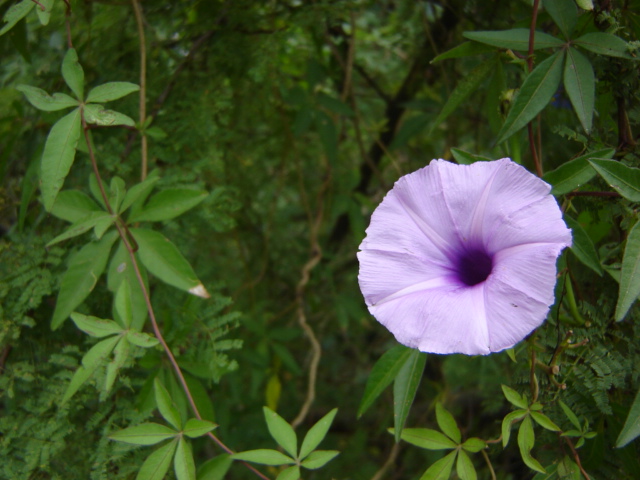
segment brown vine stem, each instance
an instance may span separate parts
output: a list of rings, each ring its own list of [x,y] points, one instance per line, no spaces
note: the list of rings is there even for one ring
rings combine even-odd
[[[139,284],[140,285],[155,335],[163,348],[181,385],[196,418],[200,420],[202,417],[196,405],[185,378],[170,348],[166,342],[159,327],[151,301],[150,296],[144,281],[135,255],[135,251],[128,239],[126,226],[117,218],[114,223],[119,235],[127,250]],[[110,215],[116,216],[111,206],[102,181],[93,149],[90,141],[89,132],[89,128],[86,122],[82,106],[80,112],[81,118],[81,122],[91,164],[106,208]],[[222,449],[227,453],[234,454],[233,450],[228,447],[213,433],[209,432],[207,435]],[[243,464],[258,476],[264,480],[271,480],[248,463]]]
[[[537,22],[537,18],[539,5],[539,0],[534,0],[532,17],[529,34],[529,40],[527,62],[529,74],[533,69],[533,59],[535,36],[535,30]],[[528,132],[529,144],[537,175],[542,178],[543,173],[542,164],[536,148],[536,142],[534,134],[533,121],[527,125]]]
[[[144,127],[146,120],[146,39],[144,29],[144,21],[142,9],[138,0],[132,0],[140,44],[140,81],[139,104],[139,124],[143,127],[141,139],[141,153],[142,157],[141,172],[141,181],[145,181],[148,171],[148,141],[146,133],[144,131]]]
[[[68,48],[74,48],[73,46],[71,33],[70,20],[71,15],[72,11],[71,6],[69,0],[63,0],[66,6],[65,19],[65,27],[67,35],[67,40]]]
[[[324,194],[328,187],[331,178],[328,173],[318,193],[318,209],[316,217],[311,226],[310,238],[311,254],[310,259],[306,262],[301,271],[301,277],[296,288],[297,314],[299,324],[305,333],[311,345],[312,351],[312,355],[309,367],[309,374],[306,398],[298,414],[291,424],[294,429],[304,421],[312,404],[315,399],[317,373],[322,351],[321,346],[313,330],[307,321],[305,311],[305,304],[304,300],[305,288],[309,280],[311,271],[319,262],[322,256],[322,251],[318,241],[318,235],[323,218],[323,200]]]
[[[575,460],[580,470],[580,471],[586,480],[591,480],[590,477],[582,466],[580,458],[577,451],[574,446],[570,438],[565,436],[566,437],[563,437],[570,448],[573,454]]]

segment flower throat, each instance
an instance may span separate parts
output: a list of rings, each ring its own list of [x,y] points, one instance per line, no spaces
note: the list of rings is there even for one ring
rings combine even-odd
[[[493,265],[493,260],[486,252],[480,249],[464,251],[459,258],[457,264],[457,273],[458,277],[463,284],[469,286],[473,286],[485,281],[491,273]]]

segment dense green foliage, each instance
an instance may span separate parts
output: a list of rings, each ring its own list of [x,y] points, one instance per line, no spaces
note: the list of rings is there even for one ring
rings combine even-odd
[[[640,309],[634,303],[640,293],[638,205],[640,201],[640,0],[565,0],[537,1],[296,0],[144,1],[0,0],[0,229],[0,479],[105,478],[220,478],[459,479],[633,479],[640,470]],[[369,315],[358,287],[356,254],[372,211],[397,179],[439,157],[464,164],[509,156],[551,184],[575,241],[559,260],[556,302],[543,326],[511,350],[482,357],[428,355],[401,346]],[[261,474],[232,459],[255,462]],[[529,34],[533,21],[537,27],[534,44]]]

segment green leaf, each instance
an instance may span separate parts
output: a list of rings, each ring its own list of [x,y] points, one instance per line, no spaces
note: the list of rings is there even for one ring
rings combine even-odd
[[[501,386],[504,394],[507,400],[511,403],[517,407],[524,409],[528,409],[528,404],[525,398],[518,393],[518,392],[511,388],[503,384]]]
[[[541,473],[547,473],[540,463],[532,457],[531,452],[535,442],[535,438],[531,419],[528,415],[523,421],[520,426],[518,434],[518,443],[521,455],[526,465],[530,468]]]
[[[23,93],[24,93],[30,103],[37,109],[45,111],[55,111],[71,107],[76,107],[80,104],[78,101],[67,95],[62,93],[55,93],[51,96],[46,91],[32,86],[24,85],[19,85],[15,88]]]
[[[595,271],[598,275],[602,276],[603,272],[598,254],[593,243],[588,235],[577,221],[565,214],[564,217],[565,221],[571,230],[573,238],[572,243],[571,250],[582,263]]]
[[[566,39],[569,40],[577,22],[578,18],[578,12],[574,0],[543,0],[543,5],[554,21],[558,26]]]
[[[300,468],[296,465],[284,469],[280,472],[276,478],[276,480],[300,480]]]
[[[276,450],[268,449],[257,449],[238,453],[231,455],[232,459],[273,466],[294,464],[295,462],[293,459]]]
[[[353,110],[346,104],[340,100],[320,92],[318,95],[318,103],[330,112],[340,115],[347,116],[354,116],[355,114]]]
[[[164,425],[153,423],[144,423],[139,425],[127,428],[110,434],[108,438],[115,441],[131,444],[140,445],[153,445],[163,441],[177,436],[178,432]]]
[[[121,321],[123,326],[127,329],[131,327],[133,316],[131,298],[131,291],[128,280],[125,278],[121,283],[116,293],[114,300],[115,313],[119,316],[115,319]]]
[[[506,415],[502,423],[502,441],[504,449],[508,444],[510,437],[511,431],[511,427],[514,422],[523,418],[528,415],[528,410],[516,410]]]
[[[489,74],[493,72],[496,64],[498,60],[498,56],[494,56],[491,60],[483,61],[472,70],[465,75],[448,97],[446,103],[430,127],[432,131],[443,121],[466,99],[476,90]]]
[[[451,471],[457,455],[458,451],[453,451],[430,466],[427,470],[420,478],[420,480],[448,480],[450,477]]]
[[[82,360],[82,364],[74,374],[69,384],[61,401],[62,404],[66,403],[88,379],[92,376],[95,371],[106,359],[111,353],[113,349],[120,339],[119,335],[105,339],[93,346],[84,356]]]
[[[129,219],[130,222],[149,221],[159,221],[168,220],[176,217],[194,207],[204,200],[209,194],[205,191],[175,188],[177,189],[168,189],[154,195],[143,208]]]
[[[341,452],[332,450],[331,451],[317,450],[312,452],[307,456],[305,460],[301,462],[301,466],[307,469],[313,470],[321,468],[338,455]]]
[[[563,164],[554,170],[546,173],[542,178],[553,186],[551,193],[554,195],[561,195],[574,190],[590,180],[597,174],[588,160],[594,157],[611,158],[615,153],[615,149],[608,148],[594,151],[576,158]]]
[[[177,439],[157,449],[147,458],[141,467],[135,480],[163,480],[171,464],[172,459],[178,443]]]
[[[297,437],[292,427],[281,417],[277,413],[265,406],[263,407],[263,411],[268,428],[270,434],[279,445],[291,456],[295,458],[297,457]]]
[[[402,431],[401,436],[402,440],[419,447],[431,450],[439,450],[456,448],[457,444],[446,436],[440,432],[435,430],[422,428],[407,428]],[[394,429],[389,429],[390,432],[394,433]]]
[[[86,104],[83,108],[85,121],[89,124],[95,124],[101,126],[114,126],[123,125],[132,127],[136,125],[133,119],[126,115],[112,110],[106,109],[101,105],[97,104]]]
[[[119,211],[119,208],[125,196],[126,192],[126,188],[124,180],[118,176],[114,176],[111,181],[110,185],[109,198],[109,202],[111,206],[114,211]]]
[[[191,266],[175,246],[165,237],[159,233],[148,229],[133,228],[129,230],[139,246],[138,256],[147,269],[161,280],[168,284],[202,298],[209,298],[209,294],[197,277]]]
[[[190,438],[195,438],[203,436],[215,429],[218,425],[210,421],[206,420],[191,418],[186,423],[183,429],[183,433]]]
[[[303,459],[319,445],[325,437],[337,413],[338,409],[334,408],[317,422],[307,433],[303,441],[300,449],[300,453],[298,458]]]
[[[427,355],[413,348],[411,353],[399,371],[394,381],[393,393],[394,403],[394,421],[395,439],[398,443],[400,439],[400,433],[404,427],[408,415],[414,400],[418,387],[420,383],[426,362]]]
[[[111,335],[124,333],[122,329],[114,320],[103,319],[74,312],[71,314],[71,318],[78,328],[92,337],[101,338]]]
[[[221,454],[203,463],[198,471],[197,478],[199,480],[223,480],[230,467],[233,462],[229,454]],[[293,469],[298,467],[289,467]],[[294,479],[298,480],[299,476]]]
[[[602,178],[613,188],[625,198],[634,202],[640,202],[640,169],[629,167],[616,161],[610,160],[591,158],[589,162]]]
[[[98,86],[92,89],[89,93],[86,100],[87,103],[101,103],[116,100],[129,94],[140,90],[139,86],[135,84],[127,82],[110,82]]]
[[[461,434],[459,429],[453,416],[438,402],[436,405],[436,418],[439,428],[450,438],[458,445],[461,441]]]
[[[539,412],[533,411],[529,413],[533,419],[537,423],[544,428],[548,430],[558,432],[562,430],[550,419],[545,415]]]
[[[525,126],[540,112],[546,107],[556,91],[561,79],[564,56],[564,51],[558,51],[542,62],[527,76],[499,133],[497,143],[501,143]]]
[[[581,425],[578,418],[568,406],[561,400],[560,399],[559,403],[566,416],[575,427],[576,429],[581,430]]]
[[[372,405],[375,400],[394,379],[411,354],[412,350],[401,345],[397,345],[383,354],[373,367],[368,379],[363,397],[359,407],[357,416],[359,417]]]
[[[177,480],[196,480],[196,469],[191,446],[189,441],[181,437],[179,440],[174,460],[174,469]]]
[[[33,7],[34,9],[35,3],[31,0],[23,0],[16,4],[11,6],[5,13],[3,17],[5,24],[0,31],[0,35],[2,35],[8,31],[30,12]]]
[[[622,262],[618,300],[616,305],[615,318],[617,322],[623,320],[631,306],[636,300],[640,294],[640,222],[637,222],[628,234]]]
[[[56,237],[46,244],[46,247],[50,247],[60,242],[80,235],[95,227],[105,220],[110,226],[116,219],[106,212],[99,210],[97,211],[91,212],[83,219],[71,225],[61,234]]]
[[[572,44],[580,46],[592,52],[603,55],[621,58],[631,59],[635,58],[630,55],[627,42],[616,36],[608,33],[600,32],[590,32],[572,41]]]
[[[565,88],[574,109],[586,133],[589,134],[591,130],[593,113],[595,102],[595,78],[592,65],[586,57],[574,48],[568,48],[567,52],[563,79]]]
[[[114,349],[114,357],[112,361],[107,364],[105,383],[105,393],[108,393],[111,389],[117,376],[119,370],[123,367],[129,356],[130,348],[130,344],[126,337],[122,337]]]
[[[529,47],[529,29],[525,28],[517,28],[517,29],[494,31],[486,31],[464,32],[463,36],[468,39],[500,48],[524,51],[528,51]],[[562,41],[552,36],[536,30],[535,35],[534,50],[545,48],[550,48],[559,47],[563,45]]]
[[[165,387],[161,383],[160,379],[157,376],[154,381],[154,388],[156,404],[163,418],[177,430],[181,430],[182,422],[180,415],[169,394]]]
[[[457,459],[456,472],[460,480],[477,480],[477,474],[472,462],[466,452],[460,449]]]
[[[42,157],[40,178],[42,182],[41,186],[44,206],[46,210],[50,211],[74,161],[77,146],[81,133],[81,126],[80,109],[75,109],[54,124],[47,138]]]
[[[42,7],[44,7],[44,10],[41,9],[39,5],[36,9],[37,15],[42,25],[48,25],[50,19],[52,7],[55,0],[40,0],[39,2]]]
[[[84,219],[90,214],[100,210],[98,206],[89,196],[82,192],[77,190],[66,190],[59,193],[53,206],[50,213],[58,218],[74,223]]]
[[[634,399],[623,427],[616,441],[616,448],[622,448],[635,439],[640,435],[640,389]]]
[[[127,340],[134,345],[145,348],[149,348],[158,345],[159,343],[158,339],[148,334],[131,330],[129,330],[126,335]]]
[[[455,160],[460,164],[465,165],[469,165],[478,161],[491,161],[490,158],[479,155],[472,154],[463,150],[456,148],[450,148],[451,152]]]
[[[470,42],[465,42],[435,57],[430,63],[434,63],[448,59],[459,58],[477,55],[496,51],[493,47],[481,43],[468,41]]]
[[[120,208],[119,214],[120,213],[126,210],[136,202],[143,203],[152,190],[154,186],[160,179],[157,175],[149,175],[144,181],[131,187],[127,192]]]
[[[468,439],[462,444],[462,448],[468,452],[475,453],[485,449],[487,445],[485,441],[479,438],[473,437]]]
[[[585,10],[590,11],[594,9],[593,0],[576,0],[577,5],[582,9]]]
[[[77,52],[73,47],[66,52],[62,65],[62,74],[65,81],[69,87],[80,101],[83,101],[84,81],[84,72],[78,60]]]
[[[69,316],[84,300],[93,289],[104,270],[113,244],[117,237],[117,232],[112,232],[104,237],[98,242],[93,242],[86,245],[71,258],[67,270],[62,278],[61,286],[51,324],[52,329],[57,329]]]

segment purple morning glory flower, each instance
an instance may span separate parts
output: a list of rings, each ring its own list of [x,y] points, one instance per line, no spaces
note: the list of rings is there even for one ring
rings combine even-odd
[[[391,331],[400,343],[427,352],[440,353],[486,354],[512,347],[543,322],[553,301],[556,278],[556,260],[563,248],[571,245],[572,238],[548,184],[509,159],[461,165],[435,159],[426,167],[400,178],[374,212],[358,255],[360,264],[359,283],[369,310],[374,317]]]

